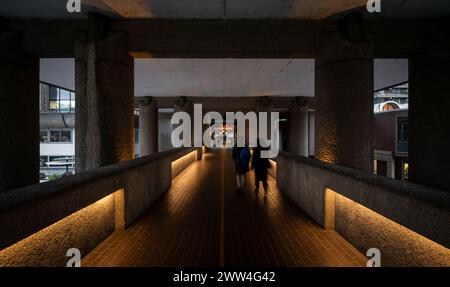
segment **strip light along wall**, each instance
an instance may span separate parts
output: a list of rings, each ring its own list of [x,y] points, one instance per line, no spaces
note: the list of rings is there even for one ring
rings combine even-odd
[[[176,177],[179,174],[189,165],[193,162],[196,161],[197,155],[198,150],[195,150],[191,152],[173,161],[172,161],[171,165],[172,179]]]
[[[370,248],[377,248],[381,251],[382,266],[450,266],[450,249],[435,242],[402,225],[395,222],[372,210],[340,194],[329,188],[325,188],[325,227],[329,229],[334,229],[359,250],[364,253]]]
[[[72,248],[76,248],[80,250],[83,257],[95,247],[115,230],[122,230],[124,227],[124,189],[119,189],[111,194],[73,213],[51,225],[0,251],[0,266],[65,266],[69,259],[66,255],[68,249]]]

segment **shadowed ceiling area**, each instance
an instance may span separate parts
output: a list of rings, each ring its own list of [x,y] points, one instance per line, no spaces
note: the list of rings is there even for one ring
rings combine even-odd
[[[75,13],[71,14],[66,11],[67,0],[1,0],[0,5],[1,16],[10,17],[41,18],[80,18],[85,17],[87,13],[95,11],[125,18],[161,18],[180,19],[220,19],[224,18],[231,19],[250,18],[248,19],[269,18],[298,19],[323,19],[332,15],[336,14],[365,5],[367,0],[283,0],[206,0],[82,0],[82,13]]]
[[[15,18],[51,18],[55,19],[76,18],[86,18],[88,12],[97,12],[120,18],[182,19],[323,19],[355,10],[364,11],[368,0],[188,0],[81,0],[82,6],[82,13],[68,13],[66,9],[67,0],[1,0],[0,5],[0,16]],[[397,17],[401,18],[416,17],[435,17],[448,16],[450,12],[450,1],[446,0],[387,0],[382,2],[382,12],[375,17]]]
[[[96,12],[119,18],[179,19],[304,19],[319,20],[335,16],[339,17],[350,11],[358,11],[365,12],[367,0],[81,0],[82,6],[82,13],[68,13],[66,9],[67,0],[1,0],[0,5],[0,17],[13,18],[45,18],[49,19],[86,18],[89,12]],[[441,17],[450,15],[450,1],[446,0],[382,0],[382,13],[377,13],[376,18],[410,18]]]
[[[178,0],[131,0],[127,1],[119,0],[105,0],[99,1],[93,0],[83,1],[88,5],[95,7],[102,7],[107,6],[109,10],[120,16],[128,18],[230,18],[234,19],[241,18],[281,18],[304,19],[322,19],[335,14],[351,9],[365,5],[366,0],[287,0],[283,1],[275,0],[192,0],[188,1]]]

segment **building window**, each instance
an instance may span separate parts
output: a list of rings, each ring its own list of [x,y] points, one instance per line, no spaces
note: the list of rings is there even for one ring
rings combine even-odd
[[[395,105],[391,103],[389,103],[385,104],[382,108],[382,111],[387,111],[394,110],[398,109],[398,106],[395,106]]]
[[[71,142],[71,131],[69,130],[62,130],[61,133],[61,142],[66,142],[64,143]]]
[[[49,139],[48,130],[41,130],[40,133],[40,142],[43,143],[48,143],[49,141]]]
[[[403,164],[403,180],[408,181],[409,171],[409,163],[405,162]]]
[[[72,131],[70,130],[65,130],[53,129],[51,130],[41,130],[40,133],[40,142],[43,143],[72,143]]]
[[[60,135],[61,131],[59,130],[51,130],[50,133],[50,142],[54,143],[59,142],[61,142],[61,138]]]
[[[404,153],[408,152],[408,118],[406,117],[401,117],[397,119],[397,152],[404,152]]]
[[[45,83],[41,83],[41,101],[45,101],[45,99],[48,99],[48,112],[63,113],[75,113],[75,93],[66,89],[61,88]]]

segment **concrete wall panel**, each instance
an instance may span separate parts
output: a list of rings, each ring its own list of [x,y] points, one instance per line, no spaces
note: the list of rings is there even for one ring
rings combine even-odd
[[[450,266],[450,236],[450,225],[450,197],[447,192],[427,187],[377,176],[341,166],[333,165],[287,153],[282,151],[277,159],[277,183],[280,190],[284,193],[317,222],[322,226],[328,226],[325,221],[325,213],[330,211],[326,210],[325,193],[326,188],[333,192],[335,201],[333,205],[334,223],[335,230],[357,248],[364,253],[370,248],[379,248],[382,254],[382,266]]]

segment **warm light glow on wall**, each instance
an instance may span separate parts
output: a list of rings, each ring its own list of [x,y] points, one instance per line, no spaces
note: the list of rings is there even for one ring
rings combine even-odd
[[[0,251],[0,266],[65,266],[69,258],[66,255],[67,250],[71,248],[79,248],[83,256],[108,236],[116,229],[123,229],[124,225],[124,190],[120,189],[113,193],[82,209],[33,234],[22,240]]]
[[[269,158],[269,162],[271,166],[271,168],[269,170],[269,175],[275,179],[276,179],[277,169],[277,164],[274,160],[270,159]]]
[[[327,229],[335,229],[335,220],[334,216],[335,208],[335,195],[336,193],[332,190],[326,187],[325,192],[325,210],[324,227]]]
[[[377,248],[381,251],[382,257],[382,267],[384,258],[386,262],[392,262],[392,266],[450,266],[450,249],[443,246],[419,234],[348,198],[328,188],[325,191],[325,227],[336,230],[359,250],[364,252],[370,248]]]
[[[320,135],[324,138],[322,138],[321,144],[316,147],[316,159],[328,163],[336,163],[337,161],[337,153],[336,148],[337,144],[336,139],[335,132],[334,130],[328,131],[330,130],[324,130],[322,135]]]
[[[196,161],[197,155],[197,150],[195,150],[179,158],[171,163],[172,180],[174,178],[179,174],[189,165],[193,162]]]

